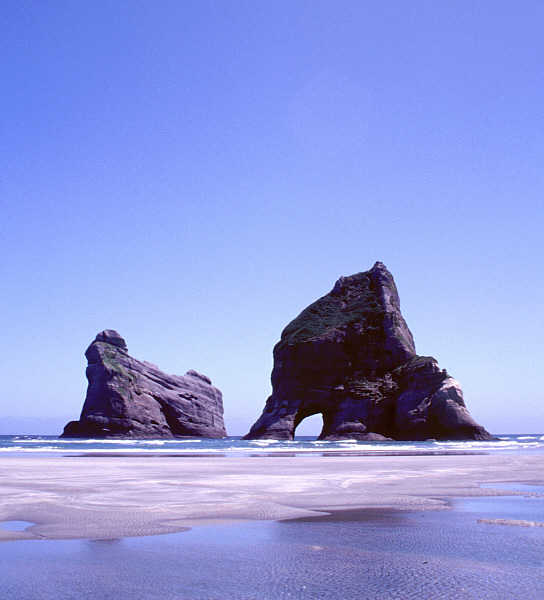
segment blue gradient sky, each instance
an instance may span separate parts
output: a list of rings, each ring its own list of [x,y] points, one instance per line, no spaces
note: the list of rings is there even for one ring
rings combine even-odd
[[[228,432],[243,435],[260,413],[269,394],[272,350],[284,326],[311,302],[329,291],[338,277],[368,269],[380,259],[395,275],[403,311],[420,354],[434,355],[462,384],[471,414],[492,432],[544,432],[543,352],[544,82],[544,3],[488,1],[331,1],[25,2],[4,0],[0,5],[2,45],[0,115],[1,272],[0,433],[59,433],[66,419],[78,417],[86,391],[84,350],[102,328],[116,328],[126,339],[131,354],[180,375],[193,368],[208,375],[223,392]]]

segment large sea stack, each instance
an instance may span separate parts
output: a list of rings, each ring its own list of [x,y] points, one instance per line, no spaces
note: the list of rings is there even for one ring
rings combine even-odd
[[[285,328],[275,349],[272,376],[273,393],[267,401],[263,412],[245,439],[269,439],[292,440],[297,427],[304,418],[320,413],[323,417],[323,428],[318,439],[397,440],[455,439],[490,440],[492,436],[472,419],[465,405],[459,383],[440,367],[433,357],[417,356],[412,335],[400,311],[399,298],[392,275],[380,261],[371,270],[338,279],[332,291],[309,306]]]
[[[115,330],[105,330],[98,334],[85,353],[88,363],[86,374],[88,381],[88,390],[79,421],[73,421],[67,424],[61,437],[94,438],[171,438],[177,436],[194,436],[212,438],[223,438],[226,434],[223,417],[222,393],[212,385],[209,378],[192,370],[188,371],[185,376],[169,375],[161,371],[153,364],[136,360],[128,354],[125,341]]]

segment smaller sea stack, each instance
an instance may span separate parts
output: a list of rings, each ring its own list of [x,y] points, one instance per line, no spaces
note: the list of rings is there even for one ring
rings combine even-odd
[[[115,330],[105,330],[98,334],[86,351],[88,388],[80,419],[67,424],[61,437],[78,438],[170,438],[178,436],[190,436],[212,438],[226,437],[223,415],[222,393],[212,385],[209,378],[192,370],[188,371],[185,376],[169,375],[159,370],[155,365],[132,358],[128,353],[125,341]]]

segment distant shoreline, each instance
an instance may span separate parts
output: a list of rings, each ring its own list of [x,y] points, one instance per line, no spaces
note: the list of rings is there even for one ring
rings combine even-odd
[[[377,456],[435,456],[452,455],[456,456],[490,454],[484,451],[428,450],[399,451],[377,450],[360,451],[330,450],[327,451],[321,450],[287,451],[266,452],[268,451],[256,452],[246,452],[238,454],[217,453],[213,453],[213,457],[245,456],[250,458],[265,457],[300,457],[316,455],[324,457],[331,456],[356,456],[360,457]],[[82,453],[66,454],[63,457],[100,457],[109,458],[120,457],[143,458],[149,457],[174,458],[209,458],[211,453],[165,453],[143,452],[139,453],[91,452]]]

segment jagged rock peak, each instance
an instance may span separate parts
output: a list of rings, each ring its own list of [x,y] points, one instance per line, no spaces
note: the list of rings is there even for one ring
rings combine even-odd
[[[417,356],[412,335],[401,313],[399,296],[392,276],[383,263],[377,261],[370,270],[338,279],[331,291],[301,312],[283,331],[274,349],[274,365],[271,378],[273,390],[261,416],[245,438],[293,439],[296,427],[306,417],[320,413],[324,417],[320,439],[346,438],[372,440],[387,438],[400,440],[445,439],[491,439],[490,435],[471,418],[464,403],[460,385],[431,357]]]
[[[85,352],[88,362],[86,374],[89,383],[86,397],[79,421],[68,422],[61,437],[99,438],[118,437],[141,438],[156,438],[180,436],[189,436],[219,438],[226,436],[223,418],[222,393],[213,386],[209,378],[190,369],[185,376],[170,375],[163,372],[156,366],[145,361],[140,361],[129,356],[125,340],[114,330],[104,330],[98,334]]]
[[[210,378],[203,374],[199,373],[196,371],[191,369],[184,375],[187,377],[194,377],[200,379],[205,382],[205,383],[210,384],[212,383]]]
[[[377,260],[370,271],[366,273],[360,273],[349,276],[340,276],[330,293],[334,295],[339,295],[344,292],[348,288],[353,285],[364,275],[373,274],[374,276],[378,276],[378,274],[385,273],[390,276],[391,275],[384,264]]]
[[[401,314],[399,296],[392,276],[383,263],[377,261],[371,270],[339,278],[330,293],[319,299],[304,310],[283,330],[280,341],[275,349],[279,350],[282,346],[320,339],[327,340],[359,336],[365,331],[370,335],[373,331],[376,335],[379,329],[386,342],[375,347],[373,353],[374,368],[386,370],[399,365],[416,354],[413,337]]]
[[[129,351],[125,341],[121,335],[117,331],[110,329],[106,329],[96,335],[95,341],[102,341],[122,349],[122,350]]]

